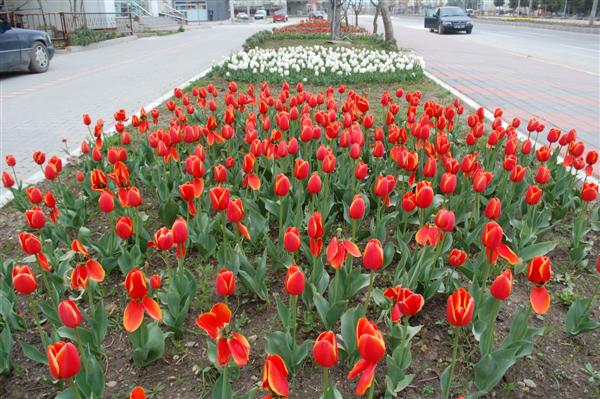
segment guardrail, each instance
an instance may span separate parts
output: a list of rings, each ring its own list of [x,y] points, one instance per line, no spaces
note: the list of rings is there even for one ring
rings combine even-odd
[[[65,46],[70,44],[69,37],[73,32],[83,28],[94,30],[111,31],[123,36],[132,35],[134,34],[133,14],[129,12],[119,13],[69,13],[65,12],[55,13],[29,13],[13,12],[8,14],[12,25],[20,28],[40,30],[47,32],[53,41]]]

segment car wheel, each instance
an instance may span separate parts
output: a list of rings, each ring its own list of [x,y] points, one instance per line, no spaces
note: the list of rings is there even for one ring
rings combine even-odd
[[[438,27],[438,34],[442,35],[443,33],[444,35],[444,28],[442,24],[439,24]]]
[[[46,47],[43,43],[39,42],[35,42],[32,49],[31,59],[29,69],[31,72],[38,73],[46,72],[48,70],[50,61],[48,52]]]
[[[472,28],[470,29],[466,29],[466,33],[469,34],[471,34],[472,30]]]

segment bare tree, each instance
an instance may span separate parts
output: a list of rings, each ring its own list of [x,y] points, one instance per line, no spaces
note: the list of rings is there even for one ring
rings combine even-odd
[[[384,27],[384,37],[386,45],[390,48],[396,49],[397,47],[392,24],[388,0],[371,0],[371,3],[377,7],[376,14],[377,17],[377,9],[381,15]],[[376,18],[374,24],[374,26],[376,22]],[[374,31],[375,34],[375,28]]]
[[[342,8],[344,4],[347,0],[329,0],[330,10],[329,14],[331,19],[331,40],[340,40],[340,32],[341,16]]]
[[[362,10],[363,4],[363,0],[354,0],[350,2],[352,8],[355,15],[355,26],[358,26],[358,17]]]
[[[342,11],[343,13],[346,26],[349,26],[348,13],[350,6],[353,1],[354,0],[346,0],[342,5]]]
[[[379,6],[377,1],[375,0],[370,0],[372,5],[375,7],[375,12],[373,22],[373,33],[375,36],[378,32],[378,26],[377,22],[379,15]]]

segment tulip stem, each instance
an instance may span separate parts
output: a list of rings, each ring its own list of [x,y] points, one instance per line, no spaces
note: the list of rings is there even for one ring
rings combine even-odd
[[[376,382],[376,379],[374,378],[371,384],[368,394],[368,399],[372,399],[373,398],[374,390]]]
[[[283,243],[284,228],[283,223],[284,211],[283,202],[283,198],[281,198],[279,202],[279,227],[279,243]]]
[[[355,243],[356,243],[356,239],[357,225],[357,221],[356,219],[352,219],[352,242]]]
[[[76,338],[80,353],[83,355],[84,351],[83,343],[82,342],[78,327],[74,327]]]
[[[448,397],[449,392],[451,388],[453,376],[454,369],[456,361],[458,349],[459,337],[459,332],[460,332],[458,327],[454,327],[453,332],[453,345],[452,358],[448,378],[448,382],[444,392],[443,391],[444,397]]]
[[[494,338],[495,334],[494,334],[496,319],[498,314],[499,306],[501,301],[495,298],[490,313],[490,318],[487,325],[487,334],[489,334],[490,338],[489,342],[491,342],[491,346],[489,348],[485,348],[485,353],[482,353],[482,356],[484,356],[490,352],[494,345]]]
[[[228,242],[227,243],[226,224],[226,216],[225,211],[222,211],[222,223],[221,228],[222,226],[223,241],[223,245],[225,249],[224,253],[226,253]]]
[[[46,274],[47,272],[45,269],[41,268],[42,269],[41,271],[42,279],[43,281],[47,292],[50,296],[54,303],[55,307],[58,306],[58,305],[55,299],[55,295],[50,291],[50,284]]]
[[[86,290],[87,291],[90,313],[94,312],[93,311],[93,299],[92,284],[94,284],[90,281]]]
[[[369,285],[368,289],[367,296],[364,307],[364,312],[365,318],[367,315],[368,307],[372,292],[374,279],[374,271],[371,270],[370,275]]]
[[[340,277],[339,273],[339,269],[336,268],[335,273],[335,275],[334,280],[335,278],[334,286],[334,290],[333,294],[334,304],[339,298],[338,299],[339,283]]]
[[[34,298],[30,295],[31,296],[28,296],[30,308],[34,319],[35,324],[40,336],[42,346],[45,346],[45,341],[43,329],[42,329],[39,316],[37,309],[37,304]]]
[[[296,340],[296,323],[297,303],[298,295],[290,295],[290,310],[289,329],[291,334],[292,340],[292,353],[295,358]]]
[[[228,365],[227,364],[223,366],[222,379],[222,388],[221,395],[222,393],[222,398],[227,398],[226,391],[227,385],[227,381],[228,377],[227,374],[228,369]]]
[[[139,206],[136,206],[135,209],[135,240],[136,244],[139,248],[140,245],[139,240],[139,232],[141,228],[140,217]]]
[[[71,388],[73,392],[76,399],[81,399],[81,397],[78,390],[77,386],[76,386],[74,378],[71,381]]]
[[[324,368],[323,375],[323,393],[325,394],[329,389],[329,370],[328,368]]]

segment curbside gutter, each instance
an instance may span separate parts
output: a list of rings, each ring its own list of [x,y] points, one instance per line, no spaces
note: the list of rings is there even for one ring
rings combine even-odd
[[[66,54],[85,51],[97,49],[111,46],[124,43],[138,39],[138,36],[134,35],[130,36],[126,36],[118,38],[93,43],[87,46],[68,46],[63,49],[56,49],[56,54]]]

